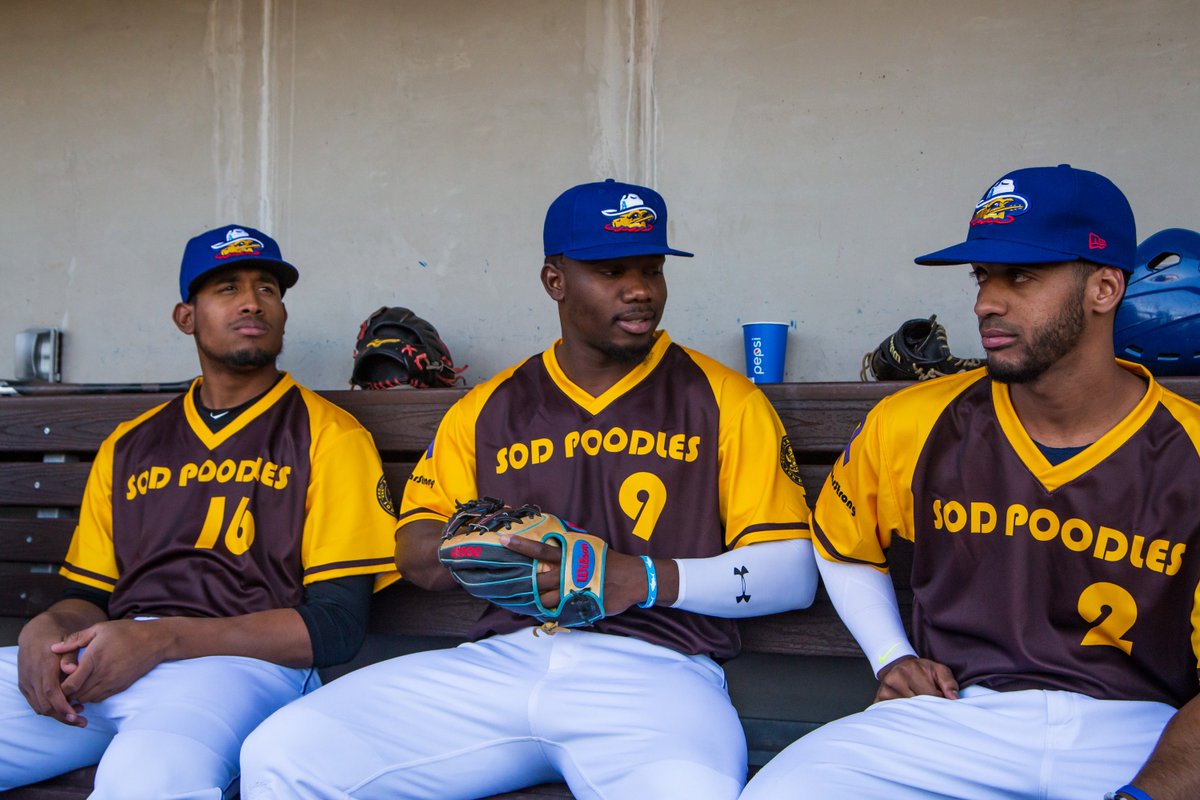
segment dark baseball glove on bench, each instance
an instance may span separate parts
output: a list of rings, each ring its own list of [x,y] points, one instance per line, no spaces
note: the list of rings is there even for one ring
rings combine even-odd
[[[898,330],[883,341],[875,350],[864,355],[860,375],[862,381],[924,380],[978,368],[985,363],[979,359],[954,357],[950,351],[945,328],[936,322],[936,314],[927,319],[913,319],[902,324]]]

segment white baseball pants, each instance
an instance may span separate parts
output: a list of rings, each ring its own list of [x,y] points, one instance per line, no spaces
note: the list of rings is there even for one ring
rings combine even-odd
[[[579,800],[646,798],[701,800],[735,800],[746,778],[746,745],[740,722],[728,699],[722,670],[707,657],[691,657],[631,638],[584,631],[534,635],[529,629],[449,649],[403,656],[350,673],[273,715],[248,739],[242,750],[242,795],[245,800],[367,798],[447,800],[477,798],[544,782],[565,781]]]
[[[291,669],[255,659],[236,657],[211,657],[161,663],[123,692],[84,708],[87,726],[80,729],[34,713],[19,690],[17,676],[17,647],[0,648],[0,791],[39,781],[73,769],[99,763],[93,799],[99,800],[218,800],[238,776],[238,756],[242,741],[264,718],[320,683],[313,669]]]
[[[997,692],[981,687],[968,687],[957,701],[926,696],[886,701],[822,727],[796,741],[768,763],[747,785],[741,800],[779,800],[804,797],[904,800],[1095,800],[1130,781],[1148,757],[1175,709],[1163,703],[1101,700],[1066,691]]]

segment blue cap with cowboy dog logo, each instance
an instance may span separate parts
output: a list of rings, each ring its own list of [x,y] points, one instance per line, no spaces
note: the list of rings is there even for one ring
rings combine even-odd
[[[1010,172],[990,187],[973,209],[967,241],[914,259],[920,265],[941,265],[973,263],[1013,264],[1061,263],[1081,260],[1131,271],[1135,266],[1136,236],[1134,215],[1124,193],[1102,175],[1065,165],[1030,168]]]
[[[692,253],[672,249],[667,243],[667,208],[660,194],[646,187],[609,180],[579,185],[562,193],[549,207],[544,224],[544,247],[546,256],[561,254],[576,260],[587,261],[642,255],[671,255],[692,257]]]
[[[297,269],[282,258],[279,246],[275,240],[258,230],[242,225],[226,225],[192,238],[185,247],[180,272],[180,290],[183,301],[187,303],[204,277],[215,271],[226,268],[258,265],[274,274],[280,284],[281,294],[296,283],[299,277]]]

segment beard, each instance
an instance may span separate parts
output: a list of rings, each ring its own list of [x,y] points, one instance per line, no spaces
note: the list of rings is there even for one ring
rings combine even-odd
[[[609,343],[604,343],[598,347],[602,352],[617,363],[633,365],[642,362],[650,353],[654,344],[654,339],[644,345],[622,347]]]
[[[237,371],[262,369],[274,363],[282,351],[282,345],[274,350],[260,347],[249,347],[222,353],[216,351],[207,346],[197,329],[194,336],[198,349],[210,360]]]
[[[1081,295],[1075,295],[1068,300],[1055,320],[1031,334],[1024,358],[1017,363],[1005,364],[995,363],[989,354],[987,366],[988,375],[993,379],[1007,384],[1023,384],[1035,381],[1064,356],[1075,349],[1081,339],[1085,324],[1085,318]]]

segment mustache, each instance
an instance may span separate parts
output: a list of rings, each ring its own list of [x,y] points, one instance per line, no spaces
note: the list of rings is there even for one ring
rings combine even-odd
[[[979,331],[981,335],[986,331],[993,333],[997,333],[1007,335],[1017,335],[1018,331],[993,315],[991,315],[980,320],[978,326]]]
[[[613,317],[615,321],[642,318],[653,318],[657,316],[654,307],[650,305],[641,305],[628,308]]]

